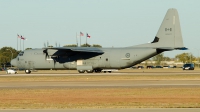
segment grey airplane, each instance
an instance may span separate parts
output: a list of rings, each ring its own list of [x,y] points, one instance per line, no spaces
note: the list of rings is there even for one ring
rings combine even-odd
[[[163,21],[155,37],[151,43],[147,43],[128,47],[118,48],[105,48],[83,47],[46,47],[46,48],[26,50],[19,53],[19,54],[15,59],[11,60],[11,64],[16,67],[25,69],[25,73],[31,73],[32,68],[33,69],[76,69],[80,73],[84,73],[85,71],[88,73],[96,72],[100,72],[105,69],[122,69],[130,67],[140,63],[145,60],[150,58],[165,51],[178,50],[184,50],[188,49],[184,47],[182,37],[179,19],[178,13],[176,9],[168,9]]]

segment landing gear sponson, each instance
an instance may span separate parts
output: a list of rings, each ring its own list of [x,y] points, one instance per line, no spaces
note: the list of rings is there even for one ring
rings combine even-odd
[[[100,73],[101,71],[102,70],[98,70],[94,69],[96,70],[78,70],[79,73],[83,73],[88,72],[86,73],[91,73],[95,72],[96,73]]]
[[[98,73],[102,73],[100,72],[107,73],[105,72],[111,73],[113,71],[117,71],[119,70],[111,69],[96,69],[92,70],[78,70],[79,73],[86,73],[84,72],[90,73],[94,73],[92,72]]]

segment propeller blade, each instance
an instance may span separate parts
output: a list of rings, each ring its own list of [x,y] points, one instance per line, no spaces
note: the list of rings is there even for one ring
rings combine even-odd
[[[54,59],[53,58],[54,62],[54,70],[55,68],[56,60]]]
[[[49,59],[49,56],[46,48],[44,51],[43,49],[43,53],[45,53],[45,60],[46,60],[48,56]]]

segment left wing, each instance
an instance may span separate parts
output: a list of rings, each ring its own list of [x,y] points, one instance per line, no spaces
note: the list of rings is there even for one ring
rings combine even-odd
[[[60,51],[58,50],[69,52],[83,52],[98,53],[103,54],[104,53],[100,48],[90,47],[50,47],[46,48],[42,48],[45,49],[50,49],[57,50]]]
[[[42,48],[44,49],[43,52],[44,53],[46,54],[46,58],[50,56],[52,57],[52,59],[56,60],[58,62],[62,62],[62,63],[67,61],[69,59],[74,61],[80,59],[87,59],[100,55],[104,53],[101,48],[87,47],[49,47],[47,48]]]

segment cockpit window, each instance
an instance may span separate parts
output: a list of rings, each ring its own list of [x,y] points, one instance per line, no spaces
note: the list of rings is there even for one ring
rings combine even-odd
[[[23,56],[24,52],[20,52],[18,56]]]

